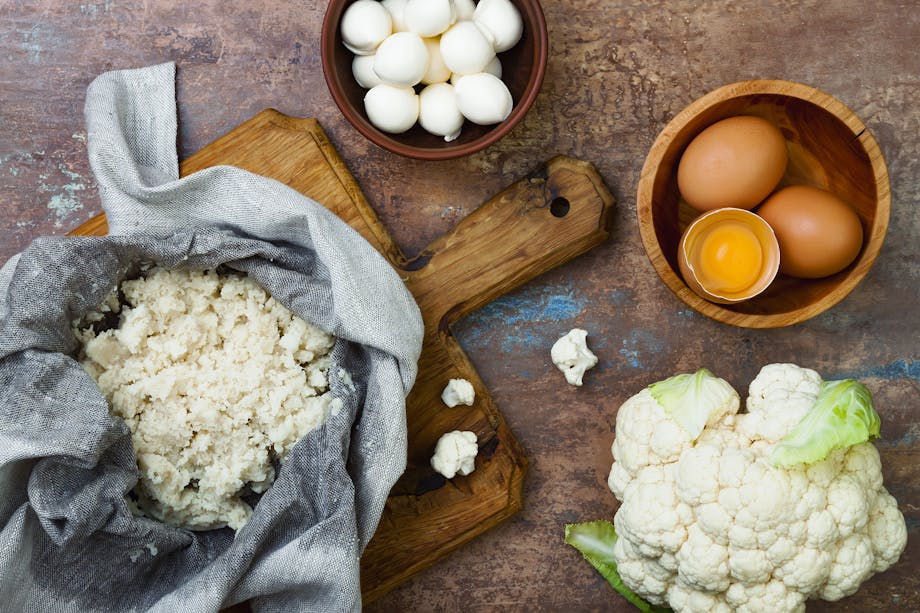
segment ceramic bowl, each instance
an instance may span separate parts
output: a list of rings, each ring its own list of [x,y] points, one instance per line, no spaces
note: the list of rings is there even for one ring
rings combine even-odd
[[[403,134],[391,134],[381,131],[371,124],[366,114],[363,101],[366,91],[354,79],[351,66],[354,55],[343,46],[339,24],[344,10],[355,0],[331,0],[327,9],[322,27],[321,58],[326,83],[336,104],[348,121],[363,135],[380,147],[403,156],[426,160],[441,160],[461,157],[483,149],[499,140],[521,120],[532,105],[541,87],[547,63],[548,41],[545,19],[538,0],[511,0],[521,14],[523,22],[523,34],[521,40],[512,48],[498,55],[502,65],[502,79],[509,89],[514,103],[512,113],[500,124],[482,126],[465,120],[461,134],[455,141],[445,142],[443,137],[428,133],[418,124]]]

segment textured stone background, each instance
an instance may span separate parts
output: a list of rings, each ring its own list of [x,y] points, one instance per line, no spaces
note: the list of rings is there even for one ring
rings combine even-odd
[[[743,390],[763,363],[792,360],[831,377],[859,377],[873,390],[883,422],[881,449],[887,484],[908,520],[908,550],[895,568],[865,584],[859,594],[837,604],[809,604],[815,611],[920,610],[920,395],[920,135],[920,12],[915,2],[835,0],[722,2],[575,0],[543,1],[550,34],[550,61],[543,90],[526,119],[495,147],[461,160],[434,163],[405,160],[375,148],[346,123],[332,103],[322,78],[318,42],[325,3],[314,1],[118,1],[0,0],[0,261],[21,249],[36,235],[64,233],[100,211],[97,193],[86,159],[82,108],[86,84],[103,71],[175,60],[179,65],[180,155],[188,155],[262,109],[271,106],[291,115],[318,117],[397,242],[410,254],[453,226],[482,201],[554,153],[565,153],[595,162],[620,202],[610,242],[479,311],[458,326],[457,334],[532,460],[525,486],[525,510],[379,601],[371,610],[466,610],[501,606],[513,610],[630,610],[575,552],[561,544],[563,523],[612,516],[616,502],[605,486],[616,406],[645,385],[675,372],[707,366]],[[846,300],[824,315],[790,329],[750,331],[711,322],[687,308],[662,285],[644,255],[635,221],[635,190],[645,153],[664,124],[690,101],[723,84],[750,78],[781,78],[810,84],[839,98],[860,116],[881,144],[891,176],[893,211],[887,240],[874,270]],[[585,327],[600,361],[581,390],[569,389],[549,361],[548,348],[557,337],[575,325]]]

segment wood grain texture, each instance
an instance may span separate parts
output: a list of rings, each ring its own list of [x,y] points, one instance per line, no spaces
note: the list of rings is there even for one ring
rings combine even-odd
[[[633,611],[561,537],[564,523],[614,516],[618,503],[606,486],[617,406],[649,382],[705,366],[731,382],[742,395],[762,364],[788,360],[816,369],[828,378],[855,377],[869,385],[882,418],[881,454],[885,480],[908,521],[909,545],[897,565],[863,585],[857,594],[835,603],[808,602],[808,612],[920,611],[920,308],[920,105],[920,13],[911,2],[887,0],[865,5],[848,0],[748,0],[542,0],[550,37],[546,79],[533,107],[517,127],[489,149],[457,160],[429,163],[398,157],[371,144],[344,119],[326,89],[318,44],[327,0],[105,1],[10,0],[0,3],[0,204],[0,260],[9,257],[40,235],[59,234],[100,213],[98,195],[86,155],[82,110],[86,84],[106,70],[177,61],[180,158],[185,158],[265,108],[319,120],[393,240],[411,257],[454,227],[481,203],[531,171],[541,161],[560,153],[592,161],[617,198],[609,241],[459,320],[451,329],[531,460],[523,484],[522,510],[367,607],[368,611]],[[868,275],[841,303],[802,324],[774,329],[737,328],[700,315],[673,294],[648,261],[636,223],[636,195],[644,159],[658,134],[686,105],[723,85],[750,79],[784,79],[814,86],[849,106],[877,140],[890,172],[892,216],[882,251]],[[576,325],[589,331],[588,343],[601,360],[580,389],[571,389],[548,358],[553,341]]]
[[[877,142],[859,118],[837,99],[806,85],[778,80],[754,80],[728,85],[706,95],[687,106],[665,128],[653,144],[644,165],[638,189],[637,213],[640,233],[651,262],[667,286],[685,303],[715,320],[742,327],[769,328],[794,325],[822,313],[844,299],[866,275],[881,251],[889,220],[891,204],[888,171]],[[776,189],[792,185],[810,185],[831,191],[855,209],[864,227],[864,242],[860,254],[850,266],[835,275],[815,280],[796,279],[780,275],[765,292],[750,300],[729,305],[711,303],[694,292],[681,275],[677,260],[678,244],[685,229],[699,214],[682,199],[676,181],[678,163],[684,150],[699,133],[719,120],[738,115],[754,115],[768,120],[783,132],[789,156],[788,168]]]
[[[283,182],[326,206],[376,247],[400,273],[422,310],[425,333],[417,380],[407,400],[408,448],[409,466],[388,499],[378,530],[361,559],[364,602],[372,602],[421,570],[521,509],[521,490],[527,459],[479,376],[453,336],[450,328],[457,320],[529,280],[577,256],[604,241],[614,200],[592,165],[563,157],[555,158],[494,197],[410,261],[405,258],[383,228],[317,121],[292,118],[267,109],[179,164],[181,176],[219,164],[232,165]],[[429,460],[441,435],[454,429],[476,432],[480,450],[473,475],[447,480],[430,469]],[[451,377],[471,380],[477,395],[474,406],[446,409],[439,396]],[[102,214],[70,232],[75,235],[105,235],[108,229]]]

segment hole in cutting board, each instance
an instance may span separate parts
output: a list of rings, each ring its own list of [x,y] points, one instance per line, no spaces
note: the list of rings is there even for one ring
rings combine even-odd
[[[553,216],[559,218],[565,217],[568,213],[570,209],[570,203],[565,197],[557,197],[552,200],[550,204],[550,211]]]

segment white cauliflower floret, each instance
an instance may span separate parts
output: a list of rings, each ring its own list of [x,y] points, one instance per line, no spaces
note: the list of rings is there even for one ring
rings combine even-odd
[[[455,407],[461,404],[468,406],[472,406],[475,399],[475,391],[472,385],[468,380],[460,378],[461,379],[450,379],[447,385],[442,392],[441,398],[445,405],[451,408]]]
[[[775,613],[780,611],[792,613],[803,613],[805,609],[805,598],[802,594],[788,589],[781,581],[773,581],[751,585],[736,582],[730,586],[725,595],[727,603],[738,613]]]
[[[437,442],[435,452],[430,461],[432,468],[448,479],[452,479],[458,474],[465,476],[471,474],[475,469],[475,459],[478,453],[477,437],[474,432],[455,430],[442,435]]]
[[[746,403],[747,413],[738,416],[738,431],[752,440],[763,440],[774,443],[782,439],[797,425],[812,406],[819,393],[822,381],[820,375],[813,370],[799,367],[793,364],[772,364],[764,367],[749,386],[749,393]]]
[[[837,600],[855,592],[863,581],[895,563],[906,546],[907,530],[897,503],[883,487],[879,453],[868,439],[878,435],[878,420],[866,388],[853,382],[822,383],[816,372],[787,363],[766,366],[751,385],[747,414],[736,415],[740,399],[707,372],[678,376],[646,389],[627,400],[618,411],[609,486],[621,503],[613,522],[619,537],[611,554],[626,585],[654,604],[667,604],[676,611],[802,612],[809,597]],[[677,406],[682,399],[692,406],[688,409]],[[784,445],[784,454],[777,456],[776,449]]]
[[[704,370],[694,375],[680,375],[646,388],[626,401],[617,413],[616,434],[611,450],[615,461],[608,479],[609,486],[620,501],[629,482],[643,467],[673,462],[678,459],[683,451],[692,447],[695,440],[706,433],[703,428],[732,423],[740,405],[740,397],[728,383]],[[686,403],[674,402],[672,398],[685,398],[691,396],[691,401]]]
[[[692,521],[692,513],[689,507],[677,500],[671,466],[649,466],[642,470],[626,489],[621,507],[615,518],[616,531],[628,538],[637,550],[650,557],[656,557],[665,552],[676,553],[686,538],[686,525]]]
[[[617,560],[617,568],[620,575],[623,580],[634,586],[636,592],[654,604],[661,605],[666,604],[665,595],[669,584],[673,582],[674,572],[667,569],[653,558],[647,557],[635,550],[630,540],[623,538],[619,538],[614,547],[614,554]]]
[[[611,450],[615,461],[608,483],[618,499],[623,500],[623,491],[630,480],[643,468],[647,466],[664,464],[677,460],[682,451],[691,447],[692,443],[678,425],[665,412],[647,389],[627,400],[620,408],[617,415],[616,434]]]
[[[678,580],[670,586],[667,592],[667,599],[671,607],[676,611],[680,611],[684,613],[731,613],[732,609],[722,597],[700,591],[685,585]]]
[[[582,386],[584,373],[595,366],[598,361],[597,356],[586,345],[587,330],[576,328],[557,340],[551,348],[551,360],[564,375],[569,384],[575,386]]]
[[[868,534],[871,540],[875,559],[874,572],[881,572],[887,569],[896,562],[906,545],[907,535],[906,525],[903,516],[899,510],[895,498],[882,488],[870,512],[868,528]]]

